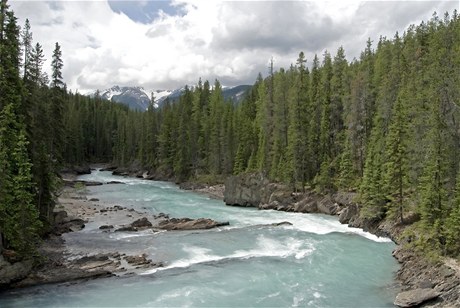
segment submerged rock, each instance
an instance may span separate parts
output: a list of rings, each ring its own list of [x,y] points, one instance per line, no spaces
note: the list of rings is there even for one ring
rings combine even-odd
[[[125,184],[125,183],[118,181],[110,181],[105,184]]]
[[[434,299],[438,297],[440,293],[432,289],[428,288],[421,288],[413,290],[406,291],[399,293],[396,297],[394,304],[400,307],[413,307]]]
[[[107,229],[112,229],[113,227],[113,225],[102,225],[98,228],[102,230]]]
[[[115,230],[115,232],[136,232],[139,230],[135,227],[131,226],[125,226],[121,227]]]

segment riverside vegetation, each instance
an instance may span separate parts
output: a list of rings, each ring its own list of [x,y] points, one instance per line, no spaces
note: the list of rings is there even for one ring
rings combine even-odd
[[[131,111],[117,104],[67,91],[61,72],[63,65],[60,45],[56,43],[52,59],[52,78],[43,73],[44,54],[40,43],[33,45],[32,34],[28,20],[21,31],[13,12],[2,0],[0,15],[0,198],[0,230],[3,248],[10,249],[27,258],[35,254],[40,235],[46,233],[51,224],[56,192],[59,185],[58,171],[65,165],[80,165],[87,162],[108,162],[133,170],[148,170],[153,177],[178,181],[221,181],[229,175],[261,171],[272,181],[286,184],[294,191],[314,190],[324,194],[336,191],[356,191],[361,217],[370,221],[390,220],[408,225],[404,234],[408,244],[434,259],[444,256],[458,258],[460,253],[460,168],[458,158],[460,150],[460,22],[457,11],[440,17],[435,13],[429,21],[410,27],[402,34],[396,33],[392,39],[382,37],[375,44],[369,39],[359,58],[348,63],[343,47],[339,48],[334,56],[325,51],[321,59],[316,55],[309,66],[303,52],[289,68],[275,70],[271,60],[268,77],[260,75],[242,103],[237,105],[224,100],[220,83],[216,80],[213,86],[200,80],[193,88],[186,87],[178,102],[170,103],[159,109],[153,108],[154,96],[147,112]]]

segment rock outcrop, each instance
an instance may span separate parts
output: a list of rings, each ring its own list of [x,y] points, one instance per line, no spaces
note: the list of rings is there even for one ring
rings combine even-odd
[[[313,213],[320,213],[332,215],[336,215],[345,207],[331,196],[318,194],[313,191],[302,193],[295,193],[287,186],[280,184],[271,183],[260,173],[254,174],[245,174],[229,177],[225,184],[224,201],[227,205],[242,206],[252,206],[261,209],[269,209],[292,212]]]
[[[245,174],[228,177],[225,182],[224,201],[227,205],[231,205],[247,207],[257,207],[261,204],[268,203],[269,199],[274,187],[262,173],[256,173],[252,174]]]

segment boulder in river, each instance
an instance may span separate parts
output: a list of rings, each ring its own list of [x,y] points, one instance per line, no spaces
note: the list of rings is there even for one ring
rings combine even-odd
[[[395,305],[401,307],[413,307],[434,299],[438,297],[441,294],[433,289],[427,288],[421,288],[413,290],[405,291],[398,294],[394,302]]]
[[[102,225],[98,228],[102,230],[107,229],[112,229],[113,227],[113,225]]]
[[[131,224],[132,227],[139,228],[143,228],[152,227],[152,223],[145,217],[143,217],[137,220],[132,223]]]
[[[221,226],[225,226],[229,225],[229,222],[218,222],[210,219],[204,218],[195,219],[185,218],[170,218],[172,219],[167,219],[160,222],[158,226],[159,229],[168,230],[192,230],[209,229]]]

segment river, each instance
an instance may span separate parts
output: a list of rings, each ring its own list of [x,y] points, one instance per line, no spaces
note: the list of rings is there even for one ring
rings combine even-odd
[[[70,233],[64,235],[69,252],[96,252],[145,253],[154,261],[163,261],[165,267],[147,270],[139,275],[106,278],[83,282],[41,286],[2,293],[0,300],[0,307],[290,307],[391,307],[396,291],[394,287],[394,275],[399,266],[390,253],[396,246],[389,240],[340,224],[335,216],[280,212],[226,206],[222,201],[211,199],[203,195],[181,190],[171,183],[113,176],[108,172],[95,171],[90,175],[81,176],[81,180],[102,181],[123,181],[126,185],[110,184],[88,188],[88,198],[97,198],[108,204],[117,204],[157,214],[161,212],[166,213],[171,217],[210,218],[219,221],[229,221],[231,226],[202,231],[174,231],[155,233],[148,231],[135,233],[113,232],[109,233],[100,231],[98,222],[89,222],[82,231]],[[287,221],[293,225],[270,226],[270,224]]]

